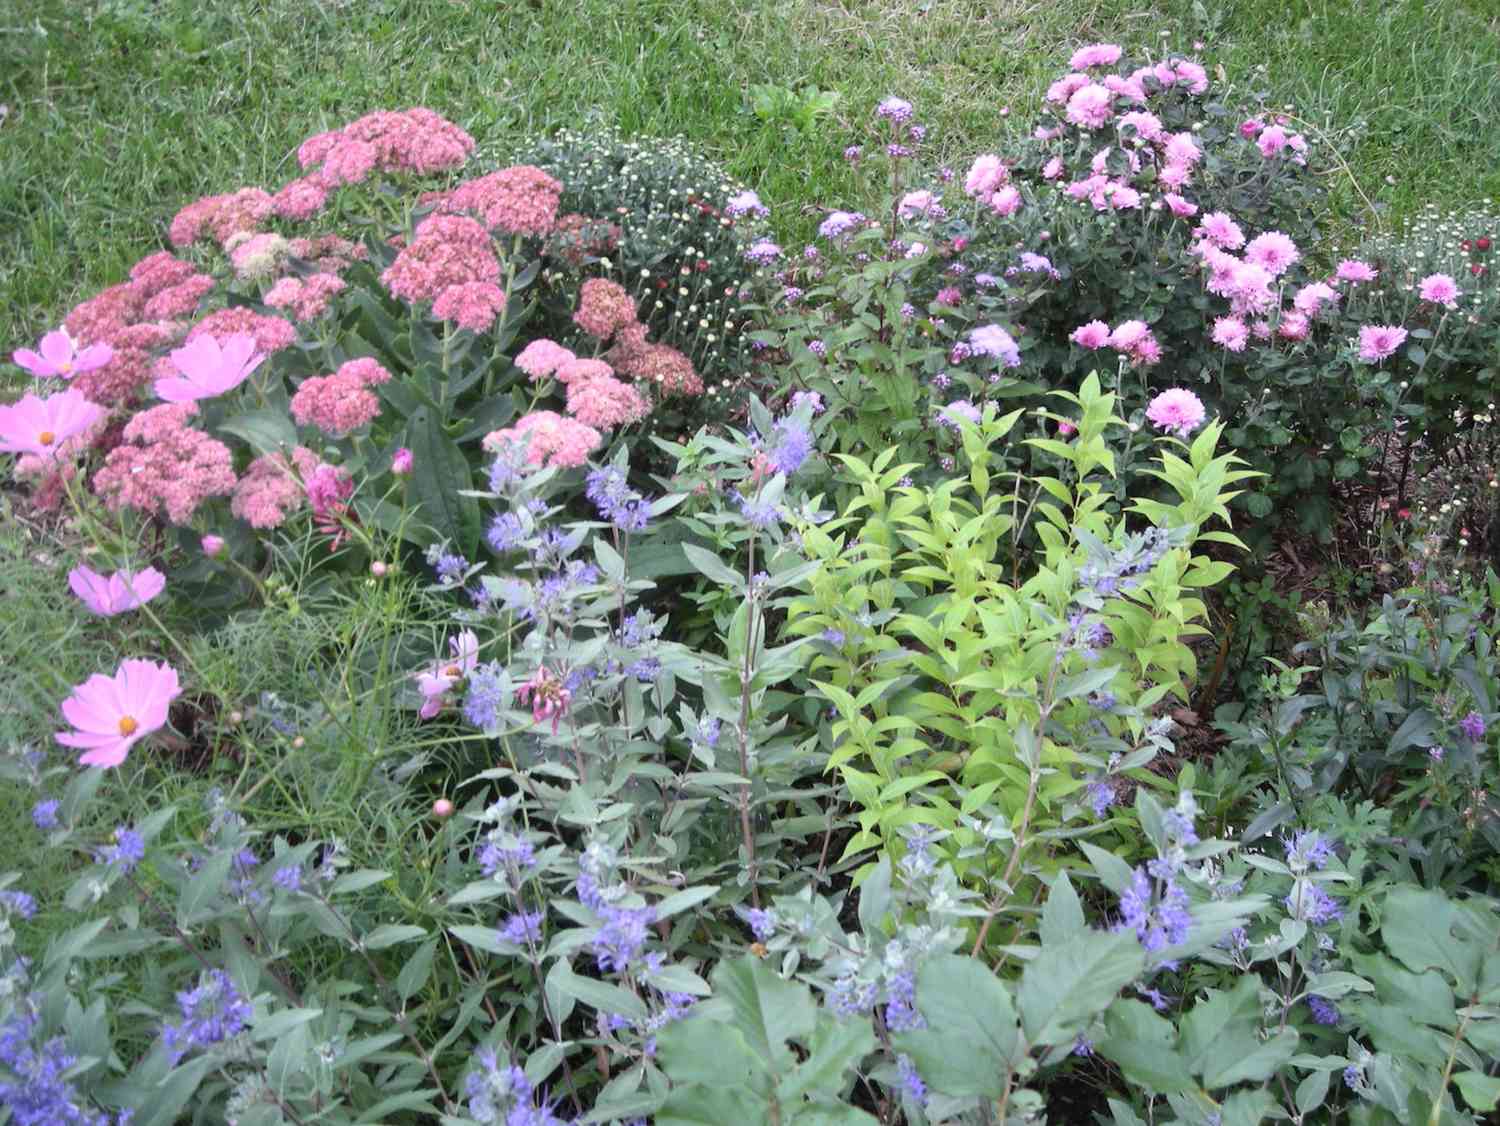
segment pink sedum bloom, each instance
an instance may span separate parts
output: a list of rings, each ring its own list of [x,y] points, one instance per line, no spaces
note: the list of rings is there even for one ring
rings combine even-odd
[[[537,339],[528,344],[515,358],[514,365],[528,375],[535,381],[551,375],[564,365],[578,358],[574,352],[548,339]]]
[[[97,343],[79,350],[75,342],[64,328],[44,334],[39,344],[39,350],[19,349],[13,353],[12,360],[36,378],[54,377],[70,380],[74,375],[102,368],[113,359],[113,350],[108,343]]]
[[[479,643],[476,634],[470,630],[466,630],[449,640],[451,659],[438,661],[414,675],[424,701],[419,713],[422,719],[434,718],[441,711],[454,687],[469,676],[478,665]]]
[[[65,746],[85,749],[79,764],[107,768],[121,766],[134,743],[166,725],[170,704],[181,692],[178,674],[170,665],[137,659],[123,661],[113,677],[96,673],[77,686],[61,706],[62,716],[74,729],[56,733],[56,741]]]
[[[1423,278],[1419,284],[1419,295],[1422,300],[1445,306],[1451,309],[1457,307],[1457,299],[1461,294],[1454,279],[1449,275],[1442,273],[1434,273]]]
[[[512,427],[492,432],[482,440],[482,446],[487,452],[498,453],[507,445],[525,446],[527,463],[536,466],[567,468],[582,466],[587,460],[589,454],[601,444],[602,436],[599,431],[577,420],[561,416],[552,411],[538,410],[521,417]]]
[[[167,402],[184,402],[215,397],[239,386],[266,358],[264,353],[256,352],[256,339],[250,333],[238,333],[221,342],[215,335],[205,334],[172,351],[168,356],[180,375],[155,380],[154,388],[157,396]]]
[[[1398,326],[1364,325],[1359,329],[1359,360],[1368,363],[1378,363],[1391,356],[1405,341],[1408,335],[1406,329]]]
[[[86,432],[105,417],[105,410],[75,390],[70,389],[44,399],[29,393],[16,403],[0,406],[0,452],[30,454],[45,460],[53,458],[63,443]]]
[[[650,413],[650,403],[632,386],[609,376],[571,382],[567,388],[567,411],[582,423],[601,431],[639,421]]]
[[[139,572],[119,571],[107,578],[81,564],[68,573],[69,587],[91,613],[101,616],[111,616],[131,610],[155,598],[165,588],[166,576],[151,567]]]
[[[1146,412],[1147,419],[1160,430],[1185,437],[1205,421],[1206,413],[1201,401],[1193,392],[1179,388],[1173,388],[1159,394],[1151,401]]]

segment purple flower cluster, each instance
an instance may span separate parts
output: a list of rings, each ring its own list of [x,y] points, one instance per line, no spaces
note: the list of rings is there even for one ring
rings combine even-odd
[[[927,1101],[927,1086],[921,1078],[913,1061],[905,1053],[897,1057],[897,1073],[904,1092],[909,1098],[920,1106],[925,1106]]]
[[[599,971],[626,972],[641,955],[649,935],[648,928],[656,919],[655,907],[628,908],[603,905],[598,912],[604,922],[591,944]]]
[[[486,535],[487,542],[496,553],[502,555],[507,554],[517,549],[525,539],[525,530],[519,517],[514,513],[507,512],[497,515],[491,523]]]
[[[197,987],[177,994],[178,1006],[183,1018],[179,1023],[163,1026],[163,1041],[175,1065],[192,1048],[206,1048],[237,1035],[253,1014],[252,1006],[242,997],[227,973],[219,968],[201,973]]]
[[[1459,729],[1470,741],[1478,741],[1484,737],[1486,730],[1485,718],[1478,711],[1470,711],[1459,722]]]
[[[1103,557],[1093,559],[1079,571],[1080,582],[1098,596],[1111,597],[1134,586],[1134,577],[1150,571],[1170,547],[1167,533],[1162,529],[1152,527],[1137,535],[1130,535],[1120,550],[1107,552]]]
[[[510,678],[506,669],[496,660],[478,666],[469,674],[463,708],[464,719],[471,725],[482,730],[490,730],[499,726],[501,712],[510,705],[512,695]]]
[[[1144,869],[1138,867],[1133,871],[1131,884],[1119,898],[1123,927],[1134,930],[1145,951],[1155,953],[1169,946],[1186,943],[1191,925],[1187,895],[1171,877],[1155,881]]]
[[[480,1049],[474,1056],[478,1066],[466,1079],[465,1087],[469,1116],[483,1126],[565,1126],[554,1114],[555,1104],[543,1095],[541,1106],[533,1105],[533,1087],[520,1067],[502,1062],[492,1049]]]
[[[750,908],[745,913],[745,920],[749,925],[757,941],[766,942],[773,936],[776,928],[776,916],[774,910]]]
[[[39,801],[33,808],[31,816],[34,824],[40,830],[52,830],[59,827],[58,813],[60,802],[54,799]]]
[[[1302,920],[1315,927],[1339,920],[1342,916],[1342,905],[1317,884],[1307,880],[1298,880],[1292,891],[1283,900],[1284,905],[1294,918]]]
[[[498,930],[499,939],[519,947],[530,947],[539,942],[542,936],[543,912],[523,912],[512,913]]]
[[[145,841],[135,830],[122,825],[114,830],[113,839],[115,843],[104,847],[98,855],[98,862],[111,867],[118,867],[122,873],[130,873],[145,856]]]
[[[587,475],[585,494],[603,517],[619,530],[627,532],[639,532],[645,530],[649,517],[649,506],[642,495],[629,486],[623,473],[617,468],[611,466],[593,470]]]
[[[1334,856],[1333,843],[1317,831],[1307,831],[1298,833],[1284,845],[1287,862],[1295,869],[1299,868],[1304,871],[1309,868],[1323,870]]]
[[[519,875],[535,867],[537,863],[532,842],[512,832],[503,832],[481,846],[476,857],[476,863],[485,877],[492,878],[503,868],[514,882]]]
[[[1336,1005],[1322,997],[1315,995],[1310,995],[1305,1000],[1315,1022],[1321,1025],[1333,1026],[1339,1023],[1341,1015]]]
[[[92,1112],[83,1108],[81,1095],[65,1076],[78,1059],[69,1052],[63,1037],[54,1037],[38,1047],[35,1042],[38,1019],[25,1003],[0,1024],[0,1066],[9,1076],[0,1078],[0,1111],[9,1111],[9,1122],[15,1126],[127,1126],[132,1112],[123,1110],[116,1119],[103,1112]]]
[[[751,444],[764,455],[773,470],[789,477],[797,472],[812,452],[813,445],[810,432],[789,416],[774,423],[771,439],[767,441],[758,435],[752,435]]]

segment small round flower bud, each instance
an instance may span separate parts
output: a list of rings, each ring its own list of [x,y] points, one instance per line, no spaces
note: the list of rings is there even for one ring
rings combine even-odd
[[[453,814],[455,808],[453,804],[449,799],[441,798],[434,801],[432,807],[432,812],[433,816],[439,819],[445,819],[449,817]]]
[[[388,573],[388,567],[385,562],[377,560],[371,563],[370,568],[371,574],[376,578],[382,578]]]
[[[201,542],[201,547],[205,555],[211,558],[218,558],[225,552],[227,544],[223,538],[214,534],[209,534],[202,537]]]
[[[228,713],[227,720],[230,725],[237,725],[243,722],[243,713],[237,709]]]
[[[292,747],[299,750],[305,747],[305,738],[299,735],[292,740]]]

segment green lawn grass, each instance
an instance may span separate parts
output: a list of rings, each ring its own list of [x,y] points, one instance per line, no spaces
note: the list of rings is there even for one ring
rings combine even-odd
[[[1460,202],[1500,190],[1500,17],[1482,0],[1221,0],[1001,2],[916,0],[904,4],[799,0],[527,0],[222,0],[12,0],[0,13],[0,353],[7,353],[55,323],[71,302],[119,278],[132,262],[160,244],[170,214],[194,197],[247,184],[277,186],[293,175],[293,148],[305,136],[373,109],[425,103],[457,120],[494,150],[529,132],[595,119],[635,132],[689,134],[775,204],[784,234],[807,229],[801,209],[817,201],[857,202],[839,153],[876,98],[894,92],[916,101],[942,158],[958,160],[994,142],[1009,126],[998,110],[1032,106],[1067,48],[1096,38],[1189,51],[1196,40],[1241,89],[1271,91],[1337,137],[1366,190],[1405,212],[1421,201]],[[834,115],[808,128],[753,114],[748,90],[759,84],[837,92]],[[1339,197],[1351,210],[1358,197],[1345,186]]]

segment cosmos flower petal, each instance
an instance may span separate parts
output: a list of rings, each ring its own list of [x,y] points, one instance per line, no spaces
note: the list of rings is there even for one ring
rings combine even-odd
[[[39,348],[42,357],[56,368],[71,365],[75,357],[74,343],[64,330],[54,330],[44,335],[40,341]]]

